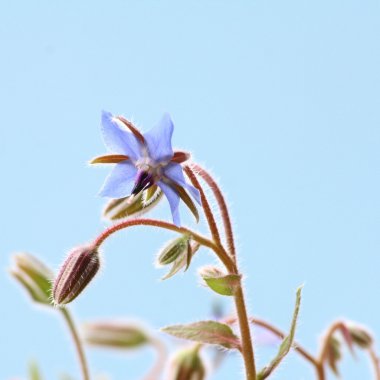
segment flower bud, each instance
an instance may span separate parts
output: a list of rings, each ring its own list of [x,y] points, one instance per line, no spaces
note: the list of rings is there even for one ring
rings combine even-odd
[[[360,326],[356,325],[353,325],[348,327],[352,340],[352,341],[360,347],[365,349],[370,347],[373,343],[373,339],[370,333],[364,328]]]
[[[168,380],[204,380],[206,377],[206,371],[201,357],[199,354],[199,350],[200,346],[198,345],[194,347],[189,349],[185,349],[177,353],[173,359],[171,365]]]
[[[167,246],[162,249],[158,256],[157,260],[157,264],[161,266],[170,264],[175,261],[178,257],[187,255],[189,248],[190,241],[189,240],[189,236],[183,234],[182,236],[173,240],[169,242]]]
[[[329,340],[326,353],[326,360],[328,365],[335,375],[339,376],[338,363],[341,359],[342,357],[341,344],[338,339],[333,336]]]
[[[11,268],[10,272],[14,278],[16,278],[26,289],[34,301],[47,305],[51,305],[51,280],[53,277],[52,271],[48,268],[38,259],[30,254],[24,253],[19,253],[14,256],[14,267]]]
[[[128,323],[106,321],[102,322],[85,323],[84,328],[84,338],[86,342],[91,345],[107,348],[132,349],[142,346],[150,342],[147,335],[141,327]]]
[[[76,247],[70,252],[60,269],[57,277],[54,282],[53,289],[53,300],[56,305],[64,305],[74,300],[78,296],[94,277],[100,268],[100,260],[97,247],[90,245]]]
[[[138,194],[119,199],[111,199],[107,204],[103,212],[103,216],[107,219],[112,221],[133,216],[139,216],[144,214],[149,211],[158,204],[158,203],[162,198],[162,192],[155,184],[149,188],[143,191]]]

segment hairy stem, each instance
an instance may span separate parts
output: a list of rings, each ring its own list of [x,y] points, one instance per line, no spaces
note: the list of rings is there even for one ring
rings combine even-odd
[[[213,239],[218,245],[222,246],[219,231],[213,214],[209,203],[207,199],[203,189],[190,166],[184,166],[184,170],[187,175],[194,186],[199,190],[201,198],[202,204],[203,209],[212,235]]]
[[[241,284],[241,282],[234,296],[235,305],[240,329],[242,349],[241,351],[244,362],[247,380],[256,380],[256,372],[254,352],[250,328],[243,291]],[[200,192],[202,200],[202,205],[214,240],[219,247],[223,248],[220,237],[214,217],[203,189],[196,177],[193,171],[189,166],[185,166],[184,170],[193,184]],[[218,189],[220,196],[218,201],[219,205],[221,199],[225,209],[224,218],[224,223],[231,227],[228,210],[223,197],[218,187]],[[231,268],[226,266],[227,270],[232,274],[238,274],[239,272],[236,263],[234,247],[232,244],[233,250],[233,256],[230,251],[230,257],[232,257],[232,261],[235,265]],[[212,178],[208,175],[208,184],[212,183],[216,185]],[[230,238],[233,243],[233,237],[232,230],[230,227]]]
[[[82,375],[83,380],[88,380],[90,379],[88,367],[84,351],[83,346],[76,328],[72,318],[69,312],[66,308],[62,308],[58,309],[60,310],[66,322],[72,336],[77,353],[78,358],[81,369]]]
[[[193,168],[203,179],[209,186],[213,193],[220,209],[227,240],[227,247],[229,252],[232,257],[236,257],[236,251],[235,247],[234,238],[231,221],[227,205],[223,195],[217,183],[207,171],[203,168],[197,164],[193,164]]]
[[[133,220],[128,220],[117,223],[108,228],[104,231],[95,239],[94,244],[96,247],[100,247],[109,236],[118,231],[129,227],[141,225],[157,227],[162,228],[176,232],[190,235],[192,239],[196,241],[200,244],[213,250],[229,271],[235,271],[236,267],[234,263],[227,253],[224,248],[219,246],[212,241],[205,237],[187,228],[183,227],[179,227],[171,223],[153,219],[131,219]]]
[[[256,380],[256,371],[255,364],[254,353],[249,322],[244,297],[242,286],[240,285],[237,290],[234,296],[235,305],[237,313],[242,343],[242,353],[244,361],[247,380]]]

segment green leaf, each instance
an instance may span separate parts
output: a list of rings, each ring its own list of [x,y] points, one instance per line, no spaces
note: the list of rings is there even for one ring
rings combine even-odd
[[[277,367],[289,352],[293,344],[296,328],[297,321],[300,307],[301,299],[302,286],[297,289],[296,296],[296,301],[291,325],[289,335],[285,337],[280,346],[277,354],[273,360],[265,367],[259,372],[257,376],[257,380],[261,380],[267,378]]]
[[[234,334],[232,330],[228,325],[214,321],[201,321],[195,323],[183,325],[174,325],[163,328],[162,331],[179,338],[206,344],[218,345],[228,349],[240,349],[240,339]]]
[[[235,274],[226,274],[216,267],[212,266],[202,267],[199,273],[207,285],[214,291],[219,294],[227,296],[233,296],[240,284],[241,279],[241,275]]]

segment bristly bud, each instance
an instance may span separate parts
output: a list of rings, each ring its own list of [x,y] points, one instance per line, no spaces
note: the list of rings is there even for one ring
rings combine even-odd
[[[60,269],[57,277],[54,282],[53,289],[53,300],[55,305],[64,305],[74,300],[85,288],[97,273],[100,267],[100,260],[97,247],[90,245],[86,245],[72,249]]]
[[[14,267],[11,268],[10,272],[14,278],[16,278],[24,287],[28,292],[32,299],[36,302],[47,305],[51,305],[51,280],[53,277],[52,271],[48,268],[38,259],[30,254],[24,253],[19,253],[14,256]]]
[[[134,349],[140,347],[149,343],[149,338],[141,327],[127,323],[107,321],[102,322],[86,323],[84,326],[84,338],[86,342],[91,345],[107,348],[126,349]]]
[[[112,221],[133,216],[140,216],[144,214],[149,211],[157,205],[162,198],[162,191],[155,185],[154,185],[144,191],[143,191],[138,194],[119,199],[113,199],[108,202],[103,212],[103,216],[107,219]]]
[[[348,327],[353,343],[357,344],[360,348],[366,349],[371,347],[373,343],[373,338],[369,332],[364,328],[358,325],[350,325]]]
[[[198,345],[189,349],[185,349],[177,353],[173,359],[171,363],[170,370],[168,378],[170,380],[204,380],[206,377],[206,372],[204,364],[202,359],[199,353],[200,346]]]
[[[190,239],[188,235],[183,235],[178,238],[174,239],[167,244],[161,251],[158,255],[157,260],[158,265],[162,266],[170,264],[175,261],[178,257],[186,255],[189,249]]]
[[[172,263],[171,268],[167,274],[163,277],[162,276],[162,280],[165,280],[173,276],[179,272],[183,267],[185,272],[189,267],[192,259],[192,258],[199,248],[200,244],[196,242],[193,242],[190,238],[188,246],[188,249],[183,252],[183,254],[180,254]]]

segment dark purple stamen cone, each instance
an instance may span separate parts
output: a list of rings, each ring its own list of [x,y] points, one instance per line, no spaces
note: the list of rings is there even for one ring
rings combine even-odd
[[[153,175],[145,171],[139,171],[136,178],[134,187],[133,188],[131,193],[132,195],[136,195],[137,194],[143,190],[147,189],[153,185],[154,184],[154,180]]]
[[[81,246],[73,249],[68,255],[60,269],[57,277],[54,282],[53,289],[53,300],[56,305],[64,305],[74,300],[83,290],[97,273],[100,267],[99,253],[96,247],[90,245],[88,246]]]

